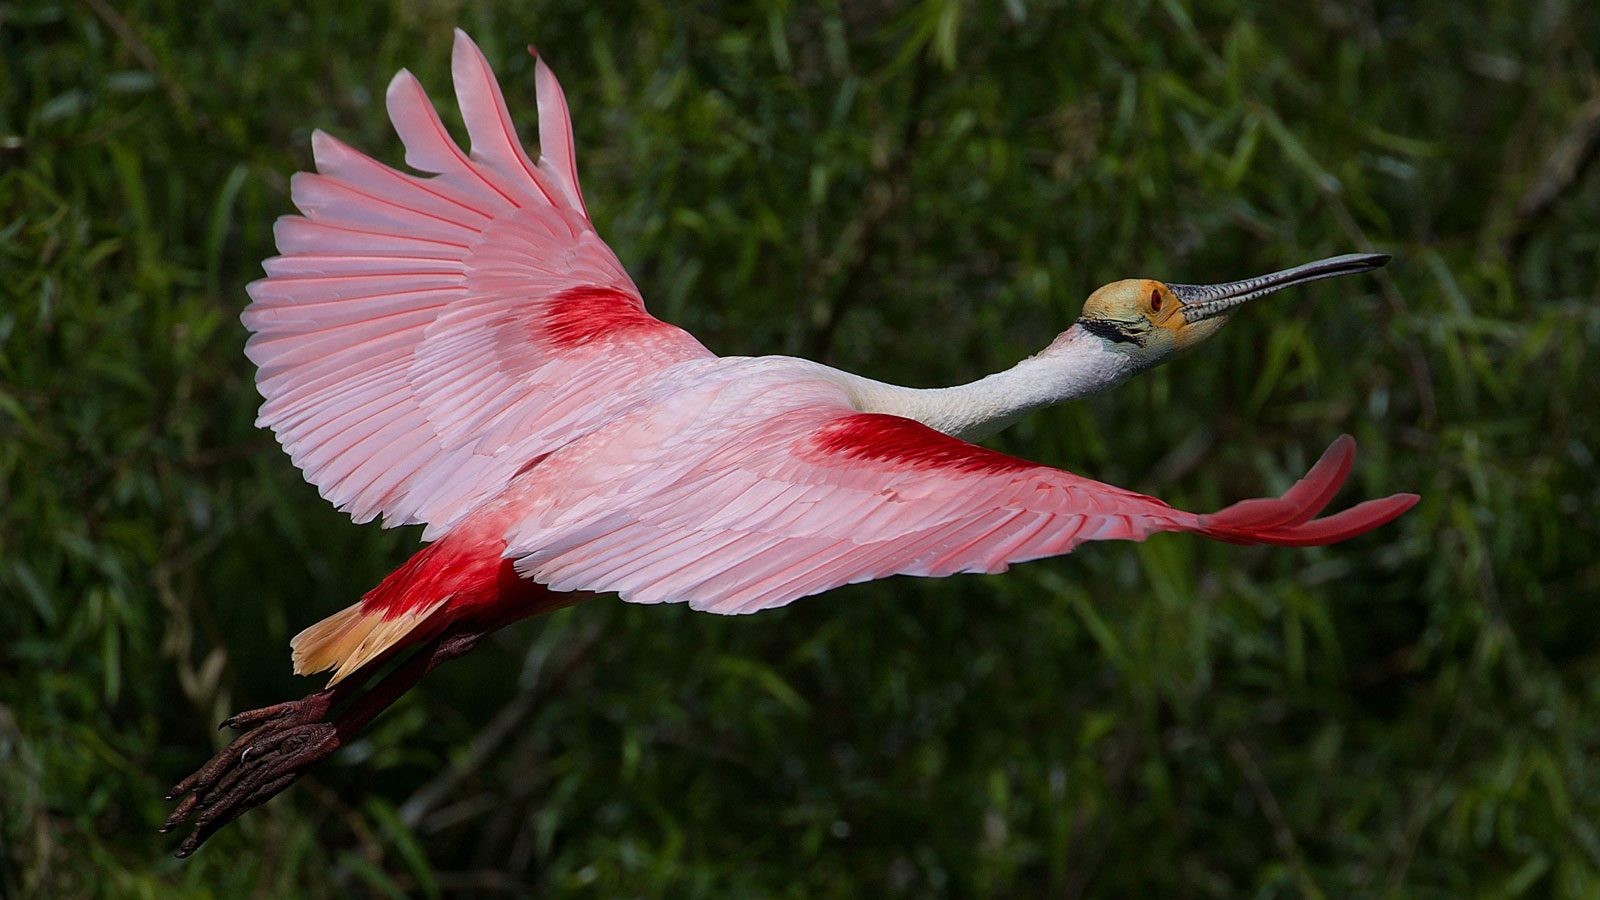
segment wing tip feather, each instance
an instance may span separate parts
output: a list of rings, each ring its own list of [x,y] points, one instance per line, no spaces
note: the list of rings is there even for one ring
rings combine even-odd
[[[1353,464],[1357,442],[1348,434],[1339,435],[1307,473],[1280,497],[1245,500],[1198,519],[1200,533],[1226,542],[1288,546],[1315,546],[1340,542],[1386,525],[1416,505],[1421,496],[1413,493],[1400,493],[1363,502],[1340,512],[1317,518],[1347,480]]]

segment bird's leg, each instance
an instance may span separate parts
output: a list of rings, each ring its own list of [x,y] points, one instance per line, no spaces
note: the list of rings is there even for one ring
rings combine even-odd
[[[199,769],[175,786],[166,799],[182,799],[161,828],[164,834],[192,817],[193,831],[180,845],[177,856],[186,858],[221,827],[289,787],[305,770],[333,753],[439,664],[467,653],[493,628],[473,631],[453,630],[430,641],[364,692],[359,691],[367,678],[352,679],[297,700],[240,713],[224,721],[223,725],[247,730]],[[375,670],[385,662],[377,659],[370,667]],[[329,716],[340,703],[344,708]]]

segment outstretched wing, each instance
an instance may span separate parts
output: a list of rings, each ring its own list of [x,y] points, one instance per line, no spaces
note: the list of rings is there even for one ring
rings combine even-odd
[[[1414,505],[1413,494],[1370,501],[1325,518],[1315,518],[1341,486],[1353,460],[1354,442],[1347,436],[1337,440],[1307,476],[1279,498],[1245,501],[1209,516],[1180,511],[1150,497],[966,443],[902,417],[856,412],[825,392],[775,414],[695,416],[675,409],[671,417],[688,420],[685,427],[664,435],[646,415],[617,427],[600,454],[561,451],[533,471],[539,494],[528,516],[510,530],[507,553],[523,573],[558,590],[613,591],[634,602],[686,601],[698,609],[727,614],[758,611],[841,585],[901,574],[926,576],[1003,571],[1011,563],[1067,553],[1085,540],[1142,539],[1158,531],[1190,531],[1237,543],[1308,545],[1339,541],[1383,524]]]
[[[531,161],[518,140],[496,81],[478,47],[458,29],[452,59],[454,87],[472,144],[467,154],[451,139],[415,77],[402,69],[389,85],[386,104],[411,166],[434,177],[417,177],[386,167],[320,131],[312,137],[317,173],[296,174],[291,197],[303,215],[282,217],[275,227],[279,256],[265,262],[267,277],[250,285],[244,323],[253,333],[246,352],[260,368],[256,383],[265,398],[258,423],[270,428],[321,495],[363,522],[382,512],[388,525],[427,522],[432,539],[508,481],[527,462],[600,425],[630,403],[631,388],[668,365],[712,355],[686,332],[651,317],[628,274],[594,230],[580,195],[566,100],[542,59],[535,64],[541,158]]]

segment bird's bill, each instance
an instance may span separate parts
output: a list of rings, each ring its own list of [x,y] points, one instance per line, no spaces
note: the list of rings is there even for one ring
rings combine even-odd
[[[1181,311],[1185,322],[1191,324],[1213,318],[1249,301],[1286,288],[1326,278],[1368,272],[1383,266],[1392,258],[1386,254],[1354,253],[1335,256],[1244,280],[1212,285],[1168,284],[1169,289],[1182,305]]]

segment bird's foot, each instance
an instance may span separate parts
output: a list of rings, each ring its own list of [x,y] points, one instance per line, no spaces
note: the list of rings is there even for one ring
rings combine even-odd
[[[167,800],[182,800],[163,824],[162,833],[170,832],[190,818],[193,830],[176,851],[179,858],[190,856],[206,839],[229,822],[286,789],[311,766],[332,754],[344,742],[337,727],[326,719],[334,701],[333,691],[324,690],[298,700],[242,712],[224,721],[223,726],[241,729],[245,732],[172,789]]]
[[[221,724],[245,732],[172,789],[166,799],[180,801],[160,829],[165,834],[188,821],[194,829],[176,851],[180,859],[191,855],[209,837],[238,816],[266,802],[293,784],[308,768],[331,755],[440,663],[461,656],[472,649],[493,627],[477,630],[457,629],[434,638],[368,688],[364,682],[387,660],[379,659],[335,686],[296,700],[238,713]]]

